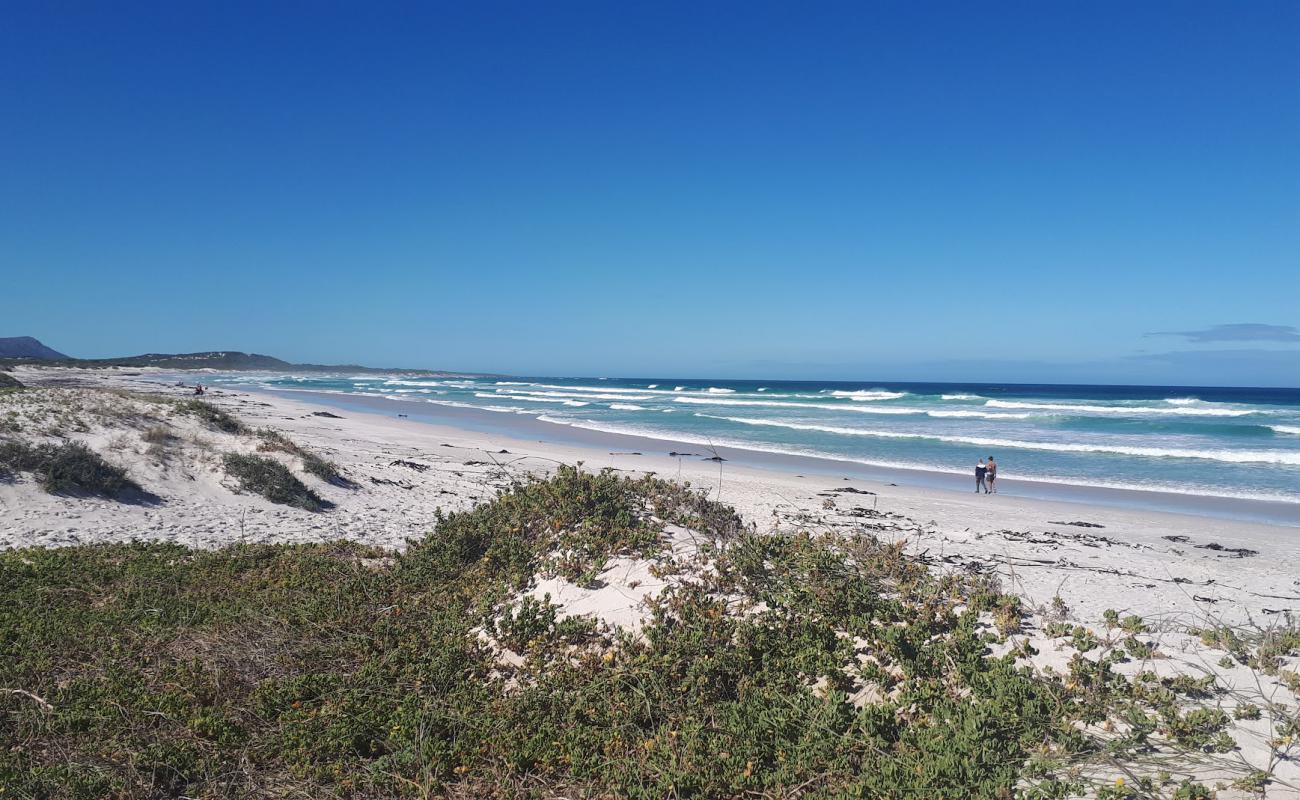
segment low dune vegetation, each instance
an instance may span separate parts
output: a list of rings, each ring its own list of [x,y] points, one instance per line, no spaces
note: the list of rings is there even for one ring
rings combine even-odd
[[[241,490],[253,492],[274,503],[294,506],[309,511],[320,511],[326,507],[325,501],[300,480],[283,464],[271,458],[249,454],[227,453],[223,458],[224,471],[237,481]]]
[[[351,485],[337,465],[313,452],[303,448],[280,432],[265,428],[257,430],[256,435],[262,440],[257,449],[264,452],[283,452],[298,457],[304,471],[328,483],[341,486]]]
[[[178,411],[195,417],[212,429],[231,434],[241,434],[249,432],[247,427],[237,418],[226,411],[206,401],[194,399],[175,402],[175,406]]]
[[[48,492],[72,497],[139,498],[148,490],[140,481],[178,465],[193,473],[216,470],[228,489],[258,495],[271,502],[312,511],[326,510],[330,505],[298,478],[290,467],[299,468],[303,474],[338,487],[356,488],[337,465],[270,428],[254,430],[232,413],[203,399],[180,399],[132,391],[45,387],[5,393],[0,397],[0,479],[14,480],[25,473]],[[133,479],[117,460],[146,477]],[[258,453],[283,454],[281,461]],[[145,458],[131,462],[133,454]]]
[[[127,476],[125,470],[108,462],[104,458],[80,443],[46,444],[30,445],[20,440],[0,440],[0,477],[11,476],[17,473],[30,473],[41,487],[50,494],[95,495],[113,498],[119,498],[129,493],[140,493],[141,487]]]
[[[1103,631],[1063,626],[1052,634],[1075,653],[1063,671],[1047,674],[1026,665],[1033,648],[1016,634],[1025,609],[985,574],[936,574],[892,544],[865,534],[756,533],[731,510],[678,483],[561,467],[551,478],[523,481],[470,511],[450,515],[400,554],[348,544],[239,545],[209,552],[156,543],[0,552],[0,782],[9,797],[455,797],[694,797],[1053,798],[1066,796],[1208,798],[1211,790],[1176,769],[1232,748],[1225,716],[1195,703],[1217,692],[1213,680],[1185,680],[1117,669],[1153,657],[1142,620],[1114,617]],[[570,613],[538,585],[600,589],[631,574],[654,576],[635,625]],[[1205,638],[1257,659],[1253,644],[1211,631]],[[1293,651],[1298,641],[1273,638],[1267,652]]]

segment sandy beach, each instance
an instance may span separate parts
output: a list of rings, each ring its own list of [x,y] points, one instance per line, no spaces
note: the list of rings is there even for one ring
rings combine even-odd
[[[93,446],[154,496],[146,503],[49,495],[23,477],[0,485],[0,548],[54,547],[152,539],[211,549],[238,542],[303,543],[344,539],[395,550],[435,529],[439,513],[464,510],[529,476],[549,474],[559,463],[683,481],[732,506],[759,531],[840,531],[897,542],[933,568],[993,574],[1034,613],[1019,639],[1039,650],[1030,661],[1040,668],[1063,669],[1067,658],[1046,631],[1049,620],[1098,628],[1107,609],[1144,618],[1167,657],[1152,666],[1162,674],[1216,674],[1231,694],[1218,702],[1296,703],[1296,698],[1279,682],[1261,687],[1254,672],[1242,666],[1223,667],[1189,630],[1219,624],[1269,629],[1300,613],[1300,539],[1293,528],[1207,517],[912,486],[898,481],[875,481],[757,468],[661,448],[648,439],[636,450],[533,439],[416,421],[382,405],[363,412],[260,392],[212,391],[203,398],[255,429],[271,428],[338,465],[350,485],[312,484],[333,507],[320,514],[275,504],[235,489],[220,471],[215,452],[250,451],[253,445],[185,418],[166,418],[176,443],[168,453],[149,448],[137,423],[113,421],[151,413],[135,400],[137,392],[188,398],[193,390],[146,371],[23,369],[15,373],[27,386],[56,388],[7,395],[4,411],[26,436],[41,428]],[[616,625],[634,624],[643,592],[628,565],[622,574],[602,576],[608,587],[597,594],[569,585],[538,585],[561,605]],[[1269,723],[1241,721],[1234,733],[1241,749],[1198,767],[1206,778],[1230,776],[1268,758]],[[1277,780],[1300,782],[1300,769],[1290,762],[1275,766]],[[62,420],[44,405],[53,397],[77,410]]]

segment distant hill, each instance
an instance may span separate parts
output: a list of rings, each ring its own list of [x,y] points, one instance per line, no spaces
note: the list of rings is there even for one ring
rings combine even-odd
[[[51,361],[69,360],[70,357],[48,347],[35,338],[27,336],[0,338],[0,358],[19,359],[29,359]]]
[[[139,368],[150,367],[173,370],[207,369],[223,371],[257,370],[307,372],[345,372],[401,373],[435,376],[464,375],[431,370],[367,367],[349,364],[343,365],[297,364],[267,355],[234,351],[210,351],[180,354],[153,353],[115,358],[93,359],[74,359],[46,348],[34,339],[24,337],[20,339],[0,339],[0,343],[20,341],[31,342],[53,356],[13,356],[0,349],[0,367],[31,364],[55,366],[94,368],[118,367]]]
[[[116,366],[155,367],[171,369],[198,369],[202,368],[232,370],[278,370],[294,368],[294,364],[266,355],[233,351],[208,351],[186,354],[165,354],[153,353],[119,358],[78,360],[82,364],[90,366]]]

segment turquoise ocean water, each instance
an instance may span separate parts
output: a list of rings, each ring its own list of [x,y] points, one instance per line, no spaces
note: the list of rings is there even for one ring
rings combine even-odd
[[[1300,390],[1180,387],[804,382],[644,379],[494,378],[435,378],[371,375],[263,375],[244,373],[211,377],[214,385],[362,395],[434,405],[477,408],[503,415],[525,415],[553,424],[761,451],[839,459],[882,467],[905,467],[969,475],[979,457],[996,456],[1005,479],[1300,503]]]

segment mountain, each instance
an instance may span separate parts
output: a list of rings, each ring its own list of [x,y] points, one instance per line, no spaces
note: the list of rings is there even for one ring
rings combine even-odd
[[[18,337],[0,338],[0,358],[25,359],[31,359],[53,361],[69,360],[70,357],[48,347],[33,337],[24,336]]]

